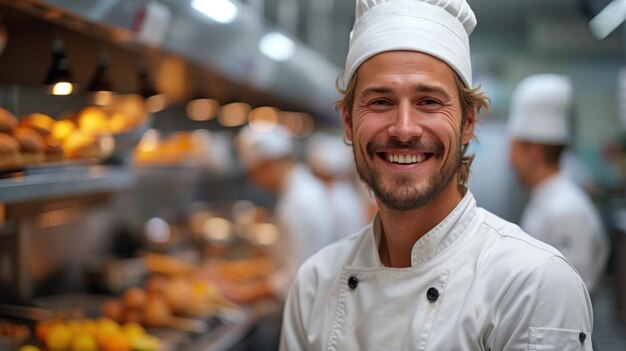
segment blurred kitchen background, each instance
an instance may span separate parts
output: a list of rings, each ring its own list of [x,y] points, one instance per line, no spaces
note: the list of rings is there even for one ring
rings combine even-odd
[[[249,183],[234,150],[234,136],[243,125],[260,121],[283,124],[298,140],[302,158],[308,138],[319,131],[339,135],[340,125],[334,102],[339,96],[334,86],[342,68],[354,15],[353,0],[0,0],[0,106],[18,118],[22,128],[40,131],[47,137],[28,150],[20,149],[21,162],[0,139],[0,316],[18,341],[45,345],[53,335],[62,340],[64,335],[50,320],[97,321],[104,314],[145,327],[147,348],[176,350],[258,350],[248,336],[262,316],[281,308],[270,302],[238,303],[227,298],[221,289],[223,280],[263,279],[274,267],[263,253],[276,237],[253,226],[265,223],[276,199]],[[594,297],[596,350],[626,350],[626,213],[626,53],[626,0],[469,0],[479,22],[471,38],[474,79],[491,99],[491,109],[481,117],[470,186],[481,206],[516,223],[527,195],[509,168],[505,127],[511,92],[524,76],[552,71],[570,76],[574,85],[574,173],[593,197],[612,241],[612,251],[600,292]],[[171,317],[146,323],[132,314],[150,291],[164,284],[170,296],[195,296],[196,305],[185,308],[168,299]],[[0,350],[17,350],[16,344],[0,335]],[[206,309],[204,316],[189,316],[188,309],[201,310]],[[32,142],[26,130],[21,138]],[[72,84],[55,86],[62,79]],[[158,302],[149,309],[160,310]]]

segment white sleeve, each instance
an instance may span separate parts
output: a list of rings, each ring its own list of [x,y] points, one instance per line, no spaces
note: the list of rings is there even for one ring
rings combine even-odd
[[[579,274],[589,291],[593,292],[603,271],[607,255],[607,249],[604,241],[604,233],[600,232],[594,227],[593,223],[579,216],[568,215],[570,216],[562,216],[558,219],[548,222],[543,229],[548,234],[544,236],[552,239],[547,243],[558,249]]]
[[[592,350],[591,337],[593,326],[593,313],[590,299],[583,282],[568,263],[559,257],[554,256],[549,259],[522,271],[497,304],[494,316],[493,330],[487,339],[488,349],[495,350]]]
[[[312,308],[317,284],[313,270],[304,265],[299,271],[289,291],[284,308],[279,351],[304,350],[308,350],[307,331],[307,321],[312,312]]]

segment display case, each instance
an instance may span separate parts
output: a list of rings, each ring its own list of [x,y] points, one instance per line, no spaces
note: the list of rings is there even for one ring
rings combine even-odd
[[[125,292],[133,288],[146,286],[148,279],[154,271],[171,277],[179,275],[174,269],[171,274],[146,265],[140,253],[148,251],[189,263],[190,270],[202,269],[205,261],[212,258],[187,232],[186,222],[194,207],[201,203],[207,208],[217,208],[212,200],[219,199],[220,208],[230,204],[244,192],[242,174],[213,174],[202,168],[178,166],[127,167],[93,165],[29,174],[15,174],[12,178],[0,179],[3,214],[3,223],[0,230],[0,317],[21,321],[33,329],[32,343],[42,343],[34,337],[37,324],[46,319],[62,318],[68,320],[103,319],[103,305],[110,299],[123,300]],[[247,305],[228,304],[231,308],[193,317],[193,324],[145,327],[147,331],[160,339],[160,350],[227,350],[243,340],[264,313],[256,304]],[[178,234],[168,245],[146,241],[146,223],[158,217]],[[119,247],[120,240],[124,240],[125,250]],[[183,313],[183,319],[192,320]],[[124,235],[119,237],[121,227]]]

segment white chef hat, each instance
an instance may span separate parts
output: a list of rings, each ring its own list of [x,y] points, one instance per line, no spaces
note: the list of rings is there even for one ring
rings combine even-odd
[[[313,169],[324,174],[334,177],[342,178],[350,175],[354,167],[353,154],[351,148],[344,143],[341,137],[330,134],[318,132],[310,136],[307,145],[307,161]]]
[[[568,120],[570,112],[572,96],[572,83],[566,76],[554,74],[540,74],[527,77],[520,82],[513,92],[509,116],[508,129],[511,136],[522,140],[547,144],[567,144],[569,137]]]
[[[241,129],[236,138],[235,142],[237,151],[241,162],[246,169],[250,169],[263,162],[274,159],[278,159],[293,154],[294,142],[288,131],[283,126],[261,122],[257,122],[253,126],[247,125]]]
[[[354,27],[350,35],[350,40],[343,81],[348,84],[359,66],[368,59],[382,52],[399,50],[418,51],[431,55],[445,62],[455,70],[467,87],[471,87],[472,77],[470,55],[469,36],[477,23],[475,15],[466,0],[356,0],[356,10]]]

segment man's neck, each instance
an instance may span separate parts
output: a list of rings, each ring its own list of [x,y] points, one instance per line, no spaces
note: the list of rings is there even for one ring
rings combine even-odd
[[[401,211],[389,209],[379,202],[379,215],[382,227],[381,242],[379,246],[379,254],[381,261],[385,266],[398,268],[411,266],[411,254],[413,246],[416,242],[444,219],[458,204],[461,200],[462,196],[458,191],[456,186],[445,189],[434,199],[426,205],[418,209],[407,211]]]
[[[290,177],[292,173],[296,166],[292,163],[288,162],[280,162],[275,165],[274,171],[272,174],[273,181],[272,190],[275,194],[279,195],[283,193],[287,186]]]
[[[560,169],[558,165],[547,165],[542,167],[537,167],[532,181],[531,188],[534,188],[548,179],[559,173]]]

